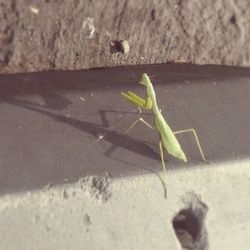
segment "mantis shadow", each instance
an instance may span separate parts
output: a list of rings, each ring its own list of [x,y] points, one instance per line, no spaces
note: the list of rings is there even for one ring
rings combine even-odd
[[[101,118],[101,124],[98,124],[86,121],[78,120],[78,119],[55,113],[55,112],[46,110],[42,105],[33,103],[29,101],[26,101],[11,97],[2,97],[1,100],[6,103],[23,108],[27,110],[34,111],[45,116],[49,117],[55,121],[66,124],[88,135],[93,138],[93,142],[97,141],[96,139],[99,134],[104,134],[105,136],[101,139],[111,145],[108,150],[103,153],[104,156],[114,160],[118,161],[124,165],[137,169],[142,169],[155,173],[160,179],[160,177],[156,172],[145,167],[134,164],[128,161],[124,161],[118,158],[112,157],[112,154],[115,149],[120,147],[127,150],[132,151],[139,155],[159,161],[160,159],[158,154],[146,143],[138,140],[134,138],[114,130],[110,129],[110,125],[108,120],[105,115],[105,111],[101,110],[99,113]],[[7,185],[6,187],[3,181],[1,185],[1,192],[2,194],[14,191],[15,187],[10,188],[9,185],[16,185],[16,182],[8,181],[6,180]],[[61,177],[58,181],[51,179],[51,176],[48,176],[49,180],[48,181],[54,185],[59,184]],[[71,178],[69,182],[73,183],[80,178],[77,174]],[[22,183],[20,183],[20,190],[29,189],[29,187],[24,187]],[[67,98],[62,97],[58,98],[67,104]],[[33,175],[32,171],[28,171],[26,175]],[[32,186],[41,186],[38,184],[32,184]],[[27,181],[18,179],[20,181],[25,183]],[[34,176],[30,178],[35,179]]]
[[[139,141],[129,136],[113,130],[108,129],[110,125],[105,115],[106,112],[120,112],[118,111],[105,111],[101,109],[99,113],[103,124],[97,124],[85,121],[80,120],[62,115],[58,114],[42,109],[40,105],[36,105],[39,107],[35,107],[36,104],[28,101],[19,100],[19,99],[5,97],[5,102],[14,105],[30,110],[34,111],[47,116],[58,122],[61,122],[71,126],[81,131],[90,135],[94,138],[101,134],[106,135],[101,139],[112,144],[112,146],[103,155],[110,157],[111,152],[116,148],[120,147],[131,151],[135,152],[140,155],[159,160],[159,155],[150,147],[143,141]],[[130,114],[133,112],[123,112]]]

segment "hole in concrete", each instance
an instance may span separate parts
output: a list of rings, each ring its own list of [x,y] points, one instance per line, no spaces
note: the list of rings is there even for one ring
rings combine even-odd
[[[232,15],[229,20],[231,24],[234,24],[235,25],[237,21],[236,18],[236,16],[234,15]]]
[[[157,10],[153,9],[151,11],[151,17],[152,21],[155,21],[156,19],[156,11]]]
[[[205,227],[204,221],[207,213],[208,208],[205,203],[203,203],[199,197],[193,193],[189,194],[185,196],[184,204],[185,202],[185,207],[179,211],[173,219],[172,222],[174,230],[183,250],[208,250],[207,233]]]
[[[129,51],[129,44],[127,40],[114,40],[116,41],[111,41],[110,44],[110,53],[112,54],[120,52],[124,54],[127,54]]]

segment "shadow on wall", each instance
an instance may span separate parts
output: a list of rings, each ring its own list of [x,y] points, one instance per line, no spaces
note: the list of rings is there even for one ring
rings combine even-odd
[[[246,116],[250,107],[250,70],[245,68],[217,66],[199,66],[187,64],[170,64],[133,67],[119,67],[108,69],[98,69],[75,71],[61,71],[0,76],[0,108],[2,115],[2,120],[0,128],[4,135],[0,143],[1,154],[0,169],[0,190],[1,194],[39,188],[49,183],[58,184],[64,183],[64,179],[68,177],[73,182],[86,175],[103,173],[106,165],[111,167],[118,164],[110,157],[117,147],[122,148],[123,159],[129,159],[133,152],[136,159],[127,164],[136,165],[142,156],[149,160],[154,160],[151,171],[155,166],[160,165],[160,159],[157,151],[144,141],[145,133],[143,129],[138,130],[138,135],[142,140],[129,135],[125,135],[110,127],[111,122],[105,115],[110,112],[119,113],[129,106],[120,99],[119,91],[139,89],[137,82],[140,78],[141,73],[146,72],[150,75],[154,75],[153,80],[162,112],[167,115],[172,127],[179,129],[193,127],[197,129],[206,155],[209,161],[222,161],[245,157],[249,157],[248,147],[250,140],[247,136],[250,116]],[[43,164],[42,159],[39,163],[43,169],[38,166],[34,167],[34,159],[29,160],[29,151],[23,156],[22,145],[32,148],[35,141],[30,140],[29,128],[40,127],[40,137],[45,136],[46,132],[38,123],[41,116],[47,119],[42,122],[50,124],[51,120],[77,130],[80,138],[84,133],[93,139],[86,141],[83,147],[84,156],[90,164],[89,168],[82,169],[80,164],[72,164],[66,168],[59,167],[54,164]],[[103,162],[102,168],[95,165],[92,153],[96,150],[95,145],[91,148],[88,144],[98,135],[105,135],[103,140],[109,147],[98,155],[98,163]],[[74,106],[77,98],[86,93],[94,92],[97,102],[93,102],[87,107],[79,105]],[[187,150],[190,157],[198,155],[191,138],[180,137],[182,147]],[[19,138],[15,125],[17,121],[22,121],[25,125],[27,134]],[[44,143],[32,157],[36,159],[46,148],[56,149]],[[80,118],[67,116],[63,111],[72,109],[72,105],[76,108],[72,111],[80,114]],[[30,111],[29,116],[33,123],[25,123],[23,116],[23,110]],[[75,148],[68,148],[64,153],[74,155]],[[131,168],[126,168],[126,172],[117,174],[134,174]],[[62,147],[59,140],[60,134],[56,134],[55,139],[59,141],[56,147]],[[173,168],[171,162],[177,163],[169,157],[169,167]],[[60,155],[62,161],[68,160]],[[42,98],[44,103],[39,102]]]

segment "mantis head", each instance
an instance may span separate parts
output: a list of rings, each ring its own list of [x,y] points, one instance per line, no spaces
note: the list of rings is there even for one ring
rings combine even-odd
[[[147,74],[145,73],[143,73],[141,79],[139,83],[147,87],[148,86],[151,84],[152,84]]]

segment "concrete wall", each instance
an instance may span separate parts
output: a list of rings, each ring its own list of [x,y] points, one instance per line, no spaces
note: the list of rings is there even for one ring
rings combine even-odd
[[[104,1],[92,0],[35,1],[25,0],[0,0],[0,72],[21,72],[40,71],[56,69],[79,69],[95,67],[102,67],[126,64],[134,65],[143,64],[163,63],[177,61],[191,62],[197,64],[219,64],[249,66],[250,62],[250,2],[246,0],[239,1],[235,0],[192,0],[188,1],[174,0],[137,1],[119,0]],[[115,50],[110,50],[111,41],[127,40],[131,49],[127,54],[119,53],[110,53]]]

